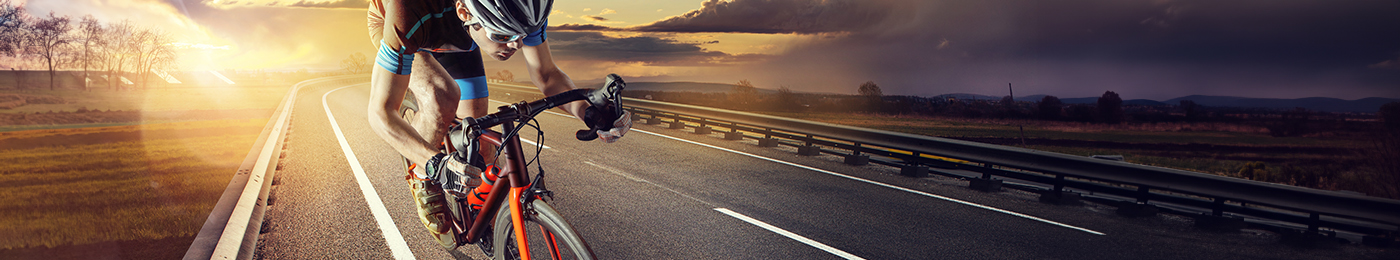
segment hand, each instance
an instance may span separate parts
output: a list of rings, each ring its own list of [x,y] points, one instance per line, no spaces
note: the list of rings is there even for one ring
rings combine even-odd
[[[629,131],[632,123],[630,112],[624,110],[621,114],[615,114],[610,111],[616,111],[611,103],[604,107],[592,106],[586,109],[584,119],[585,123],[592,131],[593,136],[587,136],[590,130],[579,130],[579,140],[588,141],[598,137],[602,137],[605,143],[610,143],[615,142]]]
[[[601,130],[597,131],[599,137],[606,143],[613,143],[625,135],[629,131],[632,124],[631,115],[630,111],[624,111],[623,115],[622,115],[613,122],[613,127],[608,130]]]
[[[426,179],[433,181],[440,185],[444,191],[451,192],[457,195],[461,195],[466,194],[466,190],[471,179],[471,175],[466,174],[481,172],[477,168],[444,153],[439,153],[428,160],[425,164]]]

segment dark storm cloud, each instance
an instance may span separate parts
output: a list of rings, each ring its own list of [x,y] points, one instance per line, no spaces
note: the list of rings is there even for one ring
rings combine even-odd
[[[663,66],[698,66],[731,64],[756,61],[766,57],[766,55],[752,54],[735,55],[717,51],[706,50],[700,46],[705,43],[689,43],[668,39],[641,36],[620,38],[607,36],[597,32],[550,32],[549,37],[550,48],[554,55],[563,59],[629,63],[638,62],[648,65]]]
[[[1053,1],[934,1],[906,0],[887,11],[893,18],[871,18],[879,22],[859,23],[824,31],[844,31],[835,38],[796,46],[763,66],[792,68],[817,72],[798,76],[774,76],[773,81],[792,80],[815,84],[850,81],[854,85],[869,79],[891,83],[896,93],[937,94],[962,91],[977,92],[976,86],[1004,86],[1006,82],[1017,82],[1046,94],[1065,92],[1081,95],[1113,89],[1140,95],[1131,97],[1165,99],[1187,94],[1210,94],[1304,96],[1400,96],[1400,73],[1390,68],[1400,54],[1400,7],[1400,1],[1322,1],[1318,0],[1272,1],[1260,0],[1194,1],[1057,0]],[[698,18],[677,22],[686,17],[704,17],[703,8],[688,15],[656,22],[649,27],[691,25],[697,28],[714,28]],[[752,23],[775,31],[804,32],[769,23]],[[824,21],[828,18],[814,15],[801,20]],[[852,92],[843,88],[830,91]],[[763,29],[745,29],[757,33]]]
[[[551,26],[549,28],[550,31],[620,31],[621,29],[606,26],[591,24],[563,24],[559,25]]]

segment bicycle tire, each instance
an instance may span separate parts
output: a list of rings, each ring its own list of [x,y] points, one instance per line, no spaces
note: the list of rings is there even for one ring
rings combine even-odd
[[[531,253],[534,259],[545,259],[553,255],[550,249],[546,244],[544,234],[553,234],[558,248],[559,256],[553,259],[575,259],[588,260],[595,259],[593,252],[586,243],[563,218],[543,200],[534,200],[524,209],[527,234],[527,239],[530,243]],[[500,260],[512,260],[519,259],[510,212],[509,203],[503,203],[496,217],[494,232],[494,239],[493,259]]]

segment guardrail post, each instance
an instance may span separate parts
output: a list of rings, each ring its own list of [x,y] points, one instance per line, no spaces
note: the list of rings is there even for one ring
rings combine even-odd
[[[805,145],[798,148],[798,154],[802,156],[815,156],[820,155],[820,149],[814,145],[813,141],[813,135],[807,134],[805,142],[804,140]]]
[[[911,162],[907,162],[906,165],[901,168],[901,175],[909,177],[920,178],[927,177],[929,168],[925,166],[920,165]]]
[[[660,124],[662,121],[658,118],[658,114],[654,113],[648,113],[649,117],[644,121],[644,124],[649,125],[653,125]]]
[[[725,135],[724,139],[727,140],[742,140],[743,136],[743,134],[739,132],[737,128],[735,128],[731,127],[730,132],[725,133]]]
[[[845,156],[844,163],[850,165],[861,166],[865,165],[869,163],[869,156],[862,155],[860,151],[861,147],[861,143],[856,142],[852,150],[852,154]]]
[[[969,179],[969,188],[980,191],[987,192],[997,192],[1002,190],[1003,180],[996,180],[991,178],[991,174],[989,173],[992,168],[992,164],[985,164],[986,171],[982,171],[982,174],[980,178],[975,178]]]
[[[1151,217],[1156,215],[1160,210],[1155,205],[1147,204],[1150,188],[1144,185],[1139,185],[1137,198],[1136,202],[1124,201],[1119,202],[1116,211],[1118,215],[1131,218],[1146,217]]]
[[[764,138],[759,140],[758,147],[778,147],[778,140],[773,138],[771,134],[773,129],[765,127]]]
[[[707,135],[711,133],[712,129],[708,126],[707,121],[707,119],[701,117],[701,121],[699,126],[695,129],[694,133],[696,134]]]
[[[677,117],[676,115],[668,128],[671,129],[682,129],[686,126],[682,120],[681,122],[681,118],[678,114]]]
[[[1242,217],[1235,216],[1231,217],[1223,216],[1223,210],[1225,199],[1217,197],[1213,198],[1212,212],[1210,215],[1202,214],[1195,217],[1195,226],[1199,228],[1215,231],[1228,232],[1233,232],[1243,228],[1245,224]]]
[[[1077,193],[1064,191],[1064,181],[1065,175],[1057,173],[1055,182],[1052,190],[1043,192],[1039,198],[1040,202],[1058,205],[1076,205],[1080,203],[1081,195]]]

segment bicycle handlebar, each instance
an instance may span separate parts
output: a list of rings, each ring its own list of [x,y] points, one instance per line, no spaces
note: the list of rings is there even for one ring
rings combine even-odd
[[[620,93],[625,87],[625,82],[615,74],[609,74],[605,79],[604,87],[597,89],[575,89],[530,102],[523,102],[500,107],[501,111],[477,118],[467,118],[462,121],[464,127],[483,129],[493,127],[509,121],[531,118],[546,110],[578,100],[587,100],[591,105],[601,109],[607,109],[612,111],[601,110],[605,112],[612,112],[619,117],[623,112]],[[587,141],[597,138],[596,131],[610,129],[612,125],[596,125],[587,130],[579,130],[576,136],[579,140]],[[521,110],[525,111],[522,115]]]

